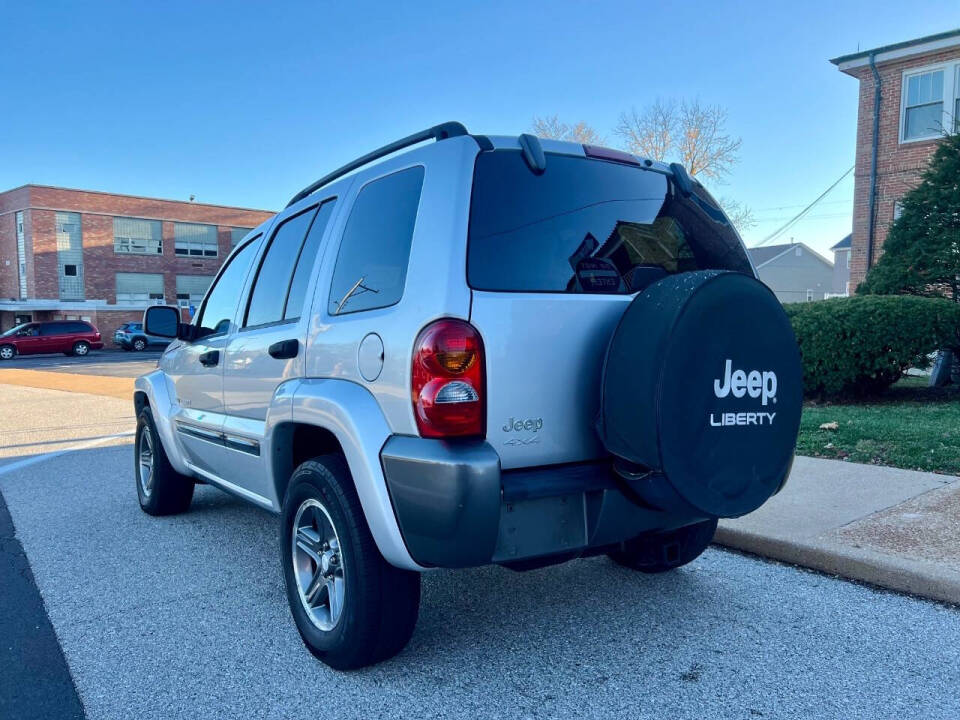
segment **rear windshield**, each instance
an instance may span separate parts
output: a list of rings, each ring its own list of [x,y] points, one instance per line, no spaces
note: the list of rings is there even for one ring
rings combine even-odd
[[[527,167],[519,151],[500,151],[481,153],[476,160],[470,218],[467,274],[470,286],[477,290],[624,294],[636,292],[667,274],[703,269],[727,269],[752,274],[752,269],[738,236],[707,192],[695,184],[695,195],[683,199],[665,174],[624,164],[572,156],[547,154],[546,172],[538,176]]]

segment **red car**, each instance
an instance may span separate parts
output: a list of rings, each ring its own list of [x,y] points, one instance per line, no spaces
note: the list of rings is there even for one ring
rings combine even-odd
[[[91,349],[101,349],[103,345],[100,332],[92,324],[82,321],[67,320],[63,321],[35,322],[20,325],[0,334],[0,359],[7,360],[19,355],[62,352],[67,355],[86,356]]]

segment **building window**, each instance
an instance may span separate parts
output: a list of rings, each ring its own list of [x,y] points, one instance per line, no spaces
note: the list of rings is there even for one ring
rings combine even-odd
[[[19,289],[19,299],[26,299],[27,295],[26,260],[26,251],[24,227],[24,215],[22,211],[18,211],[15,216],[18,263]]]
[[[231,228],[231,247],[235,247],[247,234],[251,232],[252,228]]]
[[[162,254],[162,221],[123,217],[114,217],[114,236],[115,252],[119,254]]]
[[[199,307],[202,300],[213,279],[213,276],[193,275],[176,275],[176,295],[178,304],[182,307],[186,307],[190,306]]]
[[[955,71],[954,106],[953,116],[955,133],[960,133],[960,65],[957,65]]]
[[[218,257],[217,227],[212,225],[188,223],[174,223],[175,255],[195,257]]]
[[[806,302],[810,302],[813,301],[814,297],[814,293],[813,289],[808,288],[806,291]]]
[[[898,220],[902,216],[903,210],[903,202],[899,200],[894,202],[893,219],[894,221]]]
[[[59,300],[81,300],[85,299],[83,276],[83,255],[81,217],[79,213],[58,211],[55,215],[55,220],[57,251],[57,259],[59,271]]]
[[[162,304],[164,300],[163,275],[159,273],[116,273],[116,295],[117,303]]]
[[[907,71],[903,75],[900,134],[901,142],[934,139],[940,137],[943,133],[960,131],[960,64],[954,63]]]

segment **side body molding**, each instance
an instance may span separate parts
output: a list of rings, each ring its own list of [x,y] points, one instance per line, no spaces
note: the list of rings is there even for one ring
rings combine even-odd
[[[137,393],[144,393],[152,410],[153,419],[162,443],[171,464],[176,471],[185,475],[193,474],[186,464],[174,434],[172,419],[173,413],[173,397],[172,390],[166,375],[158,369],[135,378],[135,405],[139,410],[140,404],[136,402]]]
[[[376,400],[368,390],[353,381],[337,379],[304,379],[294,383],[291,422],[316,426],[331,432],[341,445],[361,504],[373,537],[381,553],[388,562],[400,568],[414,570],[424,570],[411,557],[402,538],[379,461],[381,449],[392,433]],[[277,489],[285,479],[277,478],[270,463],[272,486],[278,508],[282,502]],[[270,446],[266,457],[273,457],[274,449]],[[269,439],[276,434],[272,431],[268,436],[268,443],[272,445]]]

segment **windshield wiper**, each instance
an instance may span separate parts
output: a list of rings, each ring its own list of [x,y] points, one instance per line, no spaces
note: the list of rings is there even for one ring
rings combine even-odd
[[[377,293],[380,291],[368,287],[362,284],[366,276],[361,276],[347,292],[338,303],[336,310],[334,314],[338,315],[347,301],[356,293],[358,289],[363,291]]]

